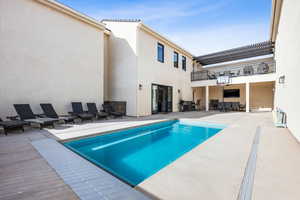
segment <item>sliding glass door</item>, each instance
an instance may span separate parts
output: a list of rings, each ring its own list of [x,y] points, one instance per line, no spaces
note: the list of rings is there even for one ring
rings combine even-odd
[[[167,86],[155,84],[152,84],[152,114],[161,113],[172,112],[172,88],[171,86]]]
[[[158,86],[156,85],[152,85],[152,114],[158,113]]]

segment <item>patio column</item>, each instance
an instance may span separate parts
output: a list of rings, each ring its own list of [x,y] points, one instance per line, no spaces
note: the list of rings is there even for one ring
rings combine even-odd
[[[206,102],[205,100],[206,106],[206,111],[209,111],[209,86],[206,86],[205,93],[205,94]]]
[[[246,112],[249,112],[250,110],[250,84],[248,81],[246,84]]]

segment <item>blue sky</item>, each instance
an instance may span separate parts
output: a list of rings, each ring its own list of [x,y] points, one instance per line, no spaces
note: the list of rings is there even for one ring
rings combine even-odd
[[[141,19],[144,23],[189,51],[195,55],[201,55],[257,42],[265,41],[269,39],[269,33],[271,10],[271,0],[178,0],[166,1],[162,0],[158,1],[152,0],[75,0],[60,0],[58,1],[96,19],[111,18],[134,18]]]

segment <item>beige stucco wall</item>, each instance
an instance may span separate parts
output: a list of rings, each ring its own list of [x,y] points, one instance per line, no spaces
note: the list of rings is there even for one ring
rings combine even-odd
[[[199,109],[203,109],[204,111],[206,103],[205,94],[206,88],[204,87],[195,87],[197,88],[193,88],[194,97],[194,101],[196,104],[199,99],[200,103],[198,110]]]
[[[137,23],[129,22],[110,22],[106,21],[104,22],[111,31],[109,42],[109,55],[108,86],[108,100],[127,101],[127,115],[132,116],[137,116],[137,81],[137,49],[136,51],[137,42],[136,37]]]
[[[108,100],[118,100],[127,102],[127,115],[134,116],[140,116],[151,115],[151,85],[152,83],[170,86],[173,86],[173,111],[178,111],[178,102],[180,98],[184,100],[192,100],[192,89],[190,83],[190,73],[192,69],[192,59],[187,56],[187,70],[183,71],[181,67],[181,55],[179,51],[180,57],[180,65],[178,69],[173,67],[173,53],[174,49],[161,41],[159,41],[165,45],[165,62],[161,63],[157,61],[157,42],[160,40],[155,37],[139,28],[140,22],[131,22],[103,21],[111,32],[109,39],[109,56],[108,79]],[[139,89],[139,84],[142,84],[142,90]]]
[[[274,82],[262,82],[260,83],[250,83],[250,110],[255,111],[253,110],[267,109],[265,108],[272,109],[273,109],[274,99],[274,86],[275,88]],[[246,104],[246,93],[245,89],[246,85],[244,84],[233,84],[235,85],[224,86],[224,89],[240,89],[240,98],[224,98],[224,102],[239,102],[242,104]],[[209,100],[219,100],[219,102],[223,102],[223,87],[221,86],[210,86],[209,89]],[[197,87],[195,88],[194,89],[194,93],[195,103],[199,98],[201,101],[201,107],[205,106],[205,87]]]
[[[238,98],[224,98],[224,102],[239,102],[242,104],[246,104],[246,100],[245,96],[246,96],[245,88],[245,84],[240,84],[238,85],[234,85],[224,86],[224,89],[240,89],[240,97]],[[211,86],[213,87],[209,87],[209,98],[210,100],[214,100],[216,99],[220,101],[218,102],[223,102],[223,87],[217,86]]]
[[[138,28],[138,33],[137,37],[138,41],[138,84],[142,84],[142,89],[138,91],[138,115],[140,116],[151,115],[151,87],[152,83],[157,84],[169,86],[173,86],[173,110],[174,112],[178,111],[178,104],[180,99],[188,101],[192,101],[192,90],[191,85],[190,74],[192,70],[192,59],[185,55],[187,59],[186,71],[182,70],[182,56],[183,54],[179,51],[172,48],[168,45],[157,38]],[[164,63],[157,61],[157,43],[159,42],[164,45],[164,54],[165,56]],[[175,51],[179,53],[179,67],[175,68],[173,64],[173,52]]]
[[[0,0],[0,22],[1,26],[0,33],[0,97],[1,101],[0,108],[0,116],[3,117],[10,115],[16,115],[12,104],[17,103],[30,103],[35,113],[41,113],[39,103],[51,102],[54,105],[58,113],[65,113],[70,110],[70,101],[95,102],[100,105],[103,100],[103,32],[99,29],[45,6],[32,0]]]
[[[300,1],[296,0],[285,0],[283,2],[281,15],[275,49],[275,56],[277,72],[276,86],[275,97],[275,106],[280,108],[287,113],[287,125],[290,130],[297,139],[300,140],[300,128],[299,124],[300,120],[299,113],[300,115],[300,109],[299,105],[300,99],[299,85],[300,63],[300,28],[299,24],[300,20]],[[278,81],[279,76],[285,76],[285,84],[279,84]]]
[[[104,34],[104,68],[103,72],[104,76],[104,89],[103,96],[104,101],[110,100],[109,99],[109,67],[109,44],[110,36],[106,34]]]
[[[274,82],[267,82],[265,83],[254,83],[250,84],[250,109],[253,110],[259,110],[268,108],[269,109],[273,109],[274,99]]]

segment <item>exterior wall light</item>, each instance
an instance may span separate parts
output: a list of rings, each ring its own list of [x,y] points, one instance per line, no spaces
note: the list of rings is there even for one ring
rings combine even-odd
[[[143,86],[142,84],[139,84],[139,90],[142,90]]]
[[[284,84],[285,82],[285,76],[283,75],[284,76],[280,76],[279,79],[279,84]]]
[[[178,91],[179,94],[181,92],[179,88]]]

